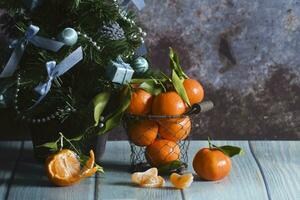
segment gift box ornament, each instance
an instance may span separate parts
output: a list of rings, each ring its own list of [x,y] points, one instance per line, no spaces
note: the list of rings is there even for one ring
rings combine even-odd
[[[107,71],[107,75],[110,80],[115,83],[124,84],[129,83],[132,78],[134,71],[129,64],[124,62],[120,56],[118,56],[115,61],[110,61]]]

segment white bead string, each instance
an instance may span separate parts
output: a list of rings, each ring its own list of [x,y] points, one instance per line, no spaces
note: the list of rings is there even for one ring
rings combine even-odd
[[[52,120],[58,117],[64,113],[67,112],[76,112],[76,109],[74,108],[72,109],[68,106],[64,107],[66,108],[57,108],[57,110],[51,114],[48,115],[44,117],[38,118],[26,117],[28,116],[23,115],[21,116],[21,120],[25,120],[30,123],[44,123],[48,121]],[[20,88],[20,84],[21,76],[19,72],[17,75],[17,84],[14,97],[14,108],[17,114],[18,115],[22,114],[21,113],[20,109],[19,111],[18,100]]]
[[[77,34],[88,40],[99,52],[101,49],[101,47],[96,43],[98,42],[93,41],[93,39],[86,34],[84,34],[79,31],[77,31]]]

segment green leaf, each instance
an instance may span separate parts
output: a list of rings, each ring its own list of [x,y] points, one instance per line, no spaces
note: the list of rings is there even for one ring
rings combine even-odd
[[[48,148],[52,151],[57,151],[58,149],[58,145],[57,144],[58,140],[54,142],[51,142],[47,143],[37,146],[37,148],[43,148],[41,147]]]
[[[232,157],[236,155],[243,155],[244,153],[243,149],[239,147],[235,146],[225,145],[226,146],[221,146],[211,145],[221,151],[225,154],[230,157]]]
[[[67,140],[71,141],[80,141],[83,137],[85,135],[81,135],[80,136],[73,138]]]
[[[99,123],[100,117],[104,110],[104,109],[108,102],[110,97],[110,93],[108,92],[103,92],[99,94],[94,98],[93,102],[94,106],[94,118],[95,122],[94,126],[97,126]]]
[[[181,98],[190,106],[191,106],[190,102],[186,93],[186,91],[183,85],[183,83],[184,79],[180,79],[174,69],[172,72],[172,82],[175,89]]]
[[[173,161],[169,163],[159,167],[158,170],[159,173],[161,174],[165,174],[176,171],[182,167],[184,167],[185,164],[182,162],[178,160],[174,160],[176,161]]]
[[[90,157],[84,154],[80,154],[79,156],[79,160],[82,166],[84,166],[87,161],[89,158]],[[102,173],[104,173],[103,167],[102,167],[96,163],[93,165],[97,168],[97,172]]]
[[[170,48],[169,59],[170,57],[170,65],[171,69],[175,71],[180,78],[182,78],[187,79],[188,77],[184,72],[181,66],[180,67],[179,59],[178,55],[174,52],[172,48]]]
[[[118,126],[120,123],[122,119],[124,113],[127,109],[130,104],[131,96],[131,92],[129,88],[130,87],[127,87],[125,92],[123,96],[120,100],[121,103],[117,110],[109,117],[108,118],[105,123],[103,128],[98,132],[98,135],[103,134]]]
[[[131,79],[130,83],[133,84],[138,84],[149,81],[150,80],[152,79],[147,79],[149,78],[145,79]]]
[[[143,89],[149,93],[156,96],[156,95],[160,94],[163,90],[163,88],[159,85],[156,84],[154,80],[149,80],[147,81],[146,81],[141,84],[140,84],[139,88]]]

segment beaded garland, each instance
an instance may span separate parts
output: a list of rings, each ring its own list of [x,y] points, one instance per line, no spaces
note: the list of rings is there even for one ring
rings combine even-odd
[[[21,76],[19,72],[17,75],[16,89],[15,91],[13,105],[14,103],[14,109],[17,115],[20,115],[21,120],[26,121],[32,123],[44,123],[51,120],[58,118],[65,113],[76,112],[76,110],[75,108],[71,108],[68,106],[67,106],[64,108],[57,108],[56,111],[44,117],[39,118],[35,118],[29,117],[23,114],[22,115],[18,105],[18,100],[20,88],[21,78]]]

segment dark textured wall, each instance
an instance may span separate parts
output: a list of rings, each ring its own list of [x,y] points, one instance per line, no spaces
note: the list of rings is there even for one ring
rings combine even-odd
[[[149,50],[149,57],[153,66],[167,71],[168,59],[168,47],[172,46],[180,53],[183,67],[190,76],[202,82],[206,92],[206,98],[214,101],[216,107],[212,112],[197,116],[194,122],[195,127],[193,133],[193,138],[205,138],[209,135],[214,138],[239,139],[296,139],[300,139],[300,0],[294,0],[169,0],[146,0],[146,7],[142,12],[138,12],[138,18],[147,34],[146,40]],[[121,132],[116,132],[111,135],[119,136]]]
[[[148,35],[145,39],[149,52],[149,57],[153,67],[168,71],[168,47],[171,46],[179,52],[181,56],[182,65],[190,77],[197,79],[203,84],[206,92],[206,98],[215,102],[215,109],[209,113],[197,116],[194,120],[193,138],[207,138],[208,135],[215,139],[300,139],[300,5],[299,0],[169,0],[146,0],[146,8],[140,12],[136,11],[139,20]],[[118,129],[110,133],[110,139],[116,139],[125,138],[124,130]]]

